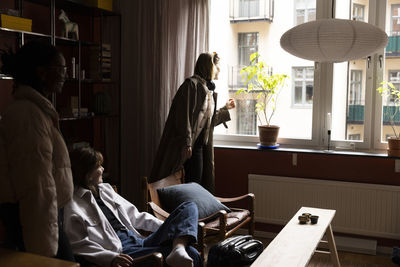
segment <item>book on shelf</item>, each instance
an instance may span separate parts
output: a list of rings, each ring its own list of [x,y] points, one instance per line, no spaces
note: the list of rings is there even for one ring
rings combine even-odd
[[[11,29],[24,31],[31,32],[32,30],[32,21],[31,19],[23,18],[17,16],[13,16],[6,14],[0,14],[0,23],[1,27]]]
[[[96,7],[102,9],[110,11],[114,10],[113,9],[113,1],[111,0],[84,0],[84,2],[88,5]]]
[[[88,77],[91,79],[106,81],[111,81],[111,44],[103,44],[100,46],[96,46],[90,47],[89,52],[89,66]]]

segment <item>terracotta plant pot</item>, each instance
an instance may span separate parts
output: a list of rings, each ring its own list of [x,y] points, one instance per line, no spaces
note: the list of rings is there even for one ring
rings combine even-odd
[[[278,136],[280,127],[278,126],[272,125],[266,126],[268,125],[260,125],[262,126],[258,126],[259,132],[260,144],[264,146],[275,146]]]
[[[388,156],[391,156],[400,157],[400,138],[397,138],[392,136],[388,138]]]

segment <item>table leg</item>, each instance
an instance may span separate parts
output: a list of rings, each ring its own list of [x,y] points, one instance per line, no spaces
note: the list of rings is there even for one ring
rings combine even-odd
[[[332,229],[330,223],[329,225],[326,232],[330,254],[332,262],[335,267],[340,267],[340,264],[338,255],[335,242],[333,235]]]

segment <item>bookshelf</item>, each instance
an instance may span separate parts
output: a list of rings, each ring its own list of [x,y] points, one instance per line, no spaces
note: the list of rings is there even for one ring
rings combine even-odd
[[[121,34],[121,16],[116,12],[110,11],[109,3],[104,7],[108,9],[97,8],[100,4],[96,1],[80,0],[1,0],[0,5],[0,13],[5,13],[9,10],[16,16],[9,19],[7,26],[15,22],[16,27],[4,27],[0,24],[0,49],[12,48],[14,51],[26,42],[36,39],[52,43],[62,52],[66,60],[68,77],[64,85],[62,94],[52,95],[51,100],[60,116],[60,127],[69,149],[86,143],[103,153],[105,160],[105,180],[116,185],[120,185],[120,94],[121,86],[120,82]],[[0,116],[12,99],[12,78],[0,73]],[[63,9],[70,20],[79,26],[79,39],[63,37],[63,22],[58,18]],[[27,23],[31,22],[30,26],[18,24],[23,20]],[[22,19],[18,20],[19,15]]]

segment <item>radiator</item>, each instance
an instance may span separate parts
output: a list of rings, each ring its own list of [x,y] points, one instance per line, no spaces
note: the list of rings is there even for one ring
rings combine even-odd
[[[337,232],[357,234],[368,236],[389,238],[394,239],[400,239],[400,186],[393,186],[331,181],[300,178],[284,177],[249,174],[248,178],[249,192],[254,192],[256,201],[255,208],[255,218],[257,222],[260,222],[284,225],[291,219],[301,206],[332,209],[337,210],[332,224],[333,230]]]

